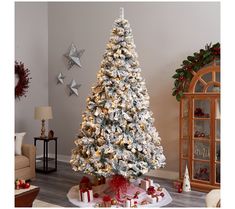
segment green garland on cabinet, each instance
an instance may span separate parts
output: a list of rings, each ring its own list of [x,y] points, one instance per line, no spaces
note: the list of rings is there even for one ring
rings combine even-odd
[[[216,59],[220,59],[220,43],[217,43],[213,45],[211,44],[207,44],[204,49],[200,49],[200,51],[193,54],[193,56],[188,56],[187,59],[182,62],[181,67],[175,70],[175,74],[171,77],[174,79],[174,86],[173,90],[172,95],[176,97],[177,101],[181,101],[180,100],[183,95],[183,93],[187,91],[191,80],[193,76],[192,71],[196,72],[203,67],[211,62]]]

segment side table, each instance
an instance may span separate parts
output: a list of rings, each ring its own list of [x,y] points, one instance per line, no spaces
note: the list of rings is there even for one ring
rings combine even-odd
[[[32,207],[33,202],[38,194],[40,189],[40,188],[36,186],[32,186],[31,184],[30,188],[26,189],[15,190],[15,207]]]
[[[43,141],[43,157],[41,158],[36,158],[36,160],[42,160],[43,162],[43,166],[38,168],[36,163],[36,172],[45,173],[49,173],[57,170],[57,137],[50,138],[46,138],[34,137],[34,144],[36,148],[37,142],[38,141]],[[48,155],[48,145],[50,141],[54,141],[55,147],[55,157],[53,158],[49,158]],[[56,161],[55,162],[54,167],[50,167],[48,166],[48,162],[52,160]]]

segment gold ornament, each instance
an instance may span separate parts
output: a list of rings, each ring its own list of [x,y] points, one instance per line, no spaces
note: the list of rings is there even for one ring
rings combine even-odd
[[[95,153],[95,155],[99,157],[101,154],[99,153],[101,152],[97,150]]]
[[[157,191],[162,191],[162,189],[163,188],[159,187],[158,186]]]
[[[112,199],[111,201],[111,205],[116,205],[117,204],[117,200],[116,199]]]
[[[149,204],[148,200],[144,199],[141,203],[141,205],[145,205]]]
[[[143,131],[145,128],[145,127],[142,123],[140,126]]]

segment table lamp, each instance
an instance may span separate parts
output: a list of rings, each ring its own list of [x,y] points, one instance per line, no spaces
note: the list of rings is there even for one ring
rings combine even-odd
[[[35,107],[34,118],[37,120],[41,120],[42,122],[41,132],[41,136],[39,137],[43,138],[46,138],[45,131],[45,120],[52,119],[52,108],[49,106],[38,106],[40,107]]]

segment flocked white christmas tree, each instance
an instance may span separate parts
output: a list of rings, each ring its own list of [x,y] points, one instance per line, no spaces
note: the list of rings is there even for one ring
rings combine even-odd
[[[76,147],[72,150],[71,165],[74,170],[105,177],[115,174],[120,174],[127,177],[131,177],[138,176],[147,172],[151,169],[157,169],[165,166],[165,158],[158,133],[153,125],[154,121],[152,113],[149,109],[149,97],[144,80],[140,74],[141,71],[135,50],[135,45],[133,40],[132,31],[128,22],[124,17],[123,9],[121,7],[121,15],[115,22],[111,34],[97,77],[98,81],[92,89],[92,95],[87,98],[87,109],[83,114],[81,128],[78,137],[75,141]]]

